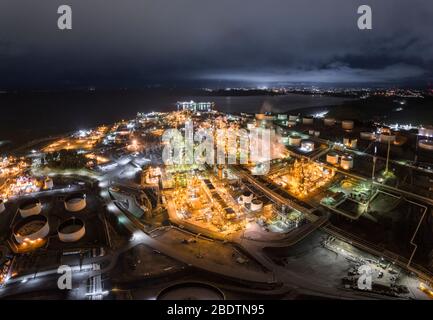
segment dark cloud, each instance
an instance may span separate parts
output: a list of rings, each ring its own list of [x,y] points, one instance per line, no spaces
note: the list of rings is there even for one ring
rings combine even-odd
[[[253,83],[317,82],[400,83],[412,82],[424,84],[433,80],[433,5],[431,0],[320,0],[87,0],[68,0],[73,10],[73,31],[61,31],[57,29],[57,7],[66,2],[58,0],[47,0],[36,2],[29,0],[3,0],[0,5],[0,86],[72,86],[109,84],[123,86],[165,82],[180,82],[195,79],[199,81],[235,81]],[[367,3],[372,6],[373,12],[373,31],[361,31],[356,28],[357,6]]]

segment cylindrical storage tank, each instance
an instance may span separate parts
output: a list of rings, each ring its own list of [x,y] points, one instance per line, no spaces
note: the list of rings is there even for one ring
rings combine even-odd
[[[360,138],[364,140],[374,140],[375,138],[375,134],[372,132],[361,132],[360,134]]]
[[[424,149],[422,150],[433,151],[433,141],[431,140],[420,140],[419,143],[419,148]]]
[[[196,282],[192,282],[188,283],[179,283],[175,284],[163,289],[157,296],[157,300],[189,300],[187,301],[196,300],[225,300],[224,293],[217,288],[209,284]]]
[[[354,121],[352,120],[343,120],[342,123],[342,128],[345,130],[352,130],[354,127]]]
[[[302,123],[305,125],[312,125],[314,121],[314,118],[310,116],[304,116],[302,120]]]
[[[253,199],[255,200],[252,200],[251,205],[251,211],[257,211],[261,210],[263,206],[263,202],[257,199]]]
[[[298,119],[298,115],[289,115],[289,121],[294,121],[295,123]]]
[[[244,191],[242,195],[242,199],[244,204],[248,203],[252,203],[251,202],[253,198],[253,193],[249,191]]]
[[[341,167],[345,170],[349,170],[353,168],[353,158],[350,156],[343,156],[340,163]]]
[[[37,199],[29,199],[20,204],[19,209],[19,210],[21,217],[25,218],[33,215],[37,215],[41,213],[42,207],[41,202]]]
[[[51,178],[47,177],[44,182],[44,189],[52,189],[53,187],[53,180]]]
[[[81,239],[85,234],[85,226],[84,222],[80,219],[74,217],[72,218],[67,220],[63,222],[59,225],[58,232],[59,239],[63,242],[75,242]]]
[[[278,114],[277,119],[280,120],[287,120],[287,114]]]
[[[289,137],[289,145],[292,146],[300,146],[302,138],[301,137],[296,135],[293,135]]]
[[[420,128],[418,133],[420,136],[433,137],[433,126],[425,126],[427,127],[422,127]]]
[[[307,131],[309,132],[309,135],[314,135],[314,132],[316,131],[312,130]]]
[[[386,143],[391,142],[391,143],[395,142],[396,138],[396,137],[393,133],[389,133],[385,132],[383,133],[381,133],[379,137],[379,141],[382,143]]]
[[[337,153],[333,152],[329,152],[326,157],[326,161],[331,164],[338,164],[339,156]]]
[[[21,244],[28,241],[30,242],[45,238],[49,233],[49,227],[48,220],[45,216],[41,215],[33,215],[26,218],[20,221],[14,226],[13,230],[13,234],[15,239],[17,243]]]
[[[1,212],[5,211],[5,205],[3,199],[0,199],[0,213],[3,213]]]
[[[320,131],[314,131],[314,135],[315,137],[319,137],[320,133]]]
[[[64,205],[66,210],[70,212],[77,212],[83,210],[86,206],[86,195],[82,193],[75,193],[66,197],[65,200]]]
[[[332,126],[334,125],[336,121],[335,118],[325,118],[324,121],[324,125],[327,126]]]

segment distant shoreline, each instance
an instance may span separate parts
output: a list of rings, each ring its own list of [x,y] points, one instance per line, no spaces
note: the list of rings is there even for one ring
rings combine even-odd
[[[100,91],[52,92],[10,93],[0,95],[0,103],[2,107],[2,124],[0,128],[0,141],[11,140],[15,147],[26,142],[40,138],[61,133],[94,127],[103,124],[111,123],[123,119],[129,119],[135,117],[137,112],[166,111],[175,110],[175,102],[192,100],[201,101],[214,101],[218,109],[226,113],[239,112],[248,112],[253,113],[270,111],[275,112],[282,112],[291,108],[299,108],[318,105],[338,104],[343,102],[343,98],[337,98],[321,96],[310,96],[294,94],[249,96],[211,96],[202,91],[199,95],[197,91],[172,91],[160,90],[132,91],[128,90]],[[0,147],[0,152],[5,148]]]
[[[2,126],[0,126],[0,141],[11,141],[11,143],[0,145],[0,153],[16,148],[30,141],[69,132],[93,127],[135,117],[137,112],[166,111],[175,110],[175,103],[182,100],[211,101],[215,102],[218,110],[228,113],[258,113],[263,112],[304,114],[309,115],[325,111],[329,111],[327,115],[339,119],[349,119],[365,121],[374,120],[390,123],[412,124],[416,125],[423,124],[428,125],[433,123],[433,97],[422,99],[407,99],[404,105],[399,104],[391,97],[377,97],[365,99],[339,98],[320,95],[285,94],[250,96],[219,96],[202,94],[194,95],[157,90],[144,93],[140,91],[91,92],[57,93],[7,94],[0,95],[0,103],[4,106],[2,112]],[[15,115],[18,109],[23,116],[19,118]]]

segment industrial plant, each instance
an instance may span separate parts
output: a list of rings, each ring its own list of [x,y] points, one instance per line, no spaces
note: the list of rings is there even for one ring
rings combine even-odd
[[[431,214],[433,170],[425,164],[433,160],[432,142],[433,128],[429,126],[410,127],[360,121],[307,113],[227,113],[219,111],[215,102],[178,102],[174,111],[140,113],[134,118],[40,142],[3,157],[0,163],[1,188],[0,212],[2,236],[0,297],[37,296],[42,289],[49,296],[76,299],[125,299],[124,292],[136,299],[187,299],[191,298],[232,299],[248,296],[253,298],[294,296],[341,297],[353,299],[432,299],[433,255]],[[74,285],[85,289],[64,294],[51,279],[61,265],[71,266],[77,274]],[[360,287],[357,282],[365,268],[373,272],[371,288]],[[38,279],[43,287],[26,285]],[[189,140],[197,132],[202,132],[199,140]],[[259,150],[254,149],[254,135],[258,137]],[[137,290],[137,280],[148,284]],[[305,266],[311,266],[315,272],[308,272]],[[180,160],[173,161],[176,152]]]

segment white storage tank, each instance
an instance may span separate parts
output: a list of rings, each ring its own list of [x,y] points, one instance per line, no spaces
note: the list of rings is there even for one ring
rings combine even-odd
[[[312,125],[314,122],[314,118],[310,116],[304,116],[302,120],[302,123],[305,125]]]
[[[287,120],[287,114],[278,114],[277,119],[280,120]]]
[[[298,115],[289,115],[289,121],[294,121],[295,123],[298,119]]]
[[[335,152],[329,152],[326,157],[326,161],[329,163],[334,165],[338,164],[339,159],[339,155]]]
[[[354,127],[354,121],[352,120],[343,120],[342,123],[342,128],[345,130],[352,130]]]
[[[0,199],[0,213],[4,212],[5,210],[5,205],[3,199]]]
[[[41,215],[33,215],[35,216],[30,216],[20,221],[14,226],[13,230],[13,234],[15,239],[17,243],[22,244],[28,242],[32,243],[36,241],[40,241],[45,238],[49,233],[49,229],[50,231],[48,220],[45,216]]]
[[[75,193],[66,197],[64,203],[65,209],[70,212],[77,212],[83,210],[86,206],[86,195],[82,193]]]
[[[263,206],[263,202],[257,199],[255,199],[251,201],[251,211],[257,211],[261,210]]]
[[[375,140],[375,134],[372,132],[361,132],[360,134],[360,138],[364,140]]]
[[[157,300],[167,300],[171,301],[176,300],[194,300],[192,301],[201,300],[226,300],[224,293],[218,288],[210,284],[202,282],[192,282],[180,282],[170,285],[159,292],[156,297]],[[237,261],[243,261],[242,259]]]
[[[293,135],[289,137],[289,145],[292,146],[300,146],[301,144],[301,140],[303,139],[299,136],[297,135]]]
[[[58,233],[59,239],[63,242],[75,242],[79,240],[84,236],[86,232],[85,230],[85,226],[84,222],[80,219],[74,217],[72,218],[67,220],[60,224],[58,229]]]
[[[19,207],[20,216],[24,218],[29,217],[34,215],[38,215],[41,213],[42,207],[41,202],[37,199],[30,199],[21,203]]]
[[[384,132],[379,135],[379,141],[382,143],[389,143],[387,142],[394,143],[396,141],[396,137],[395,134],[386,132]]]
[[[345,170],[349,170],[353,168],[353,157],[349,156],[343,156],[341,159],[340,166]]]
[[[314,131],[314,135],[315,137],[319,137],[320,133],[320,131]]]
[[[418,144],[421,149],[429,151],[433,151],[433,141],[431,140],[420,140]]]
[[[327,126],[332,126],[334,125],[336,121],[335,118],[332,118],[328,117],[324,119],[324,125]]]

